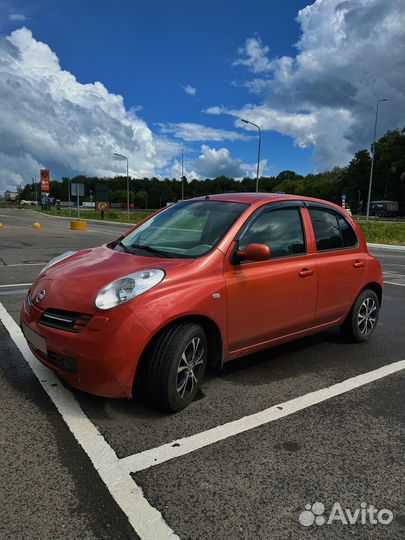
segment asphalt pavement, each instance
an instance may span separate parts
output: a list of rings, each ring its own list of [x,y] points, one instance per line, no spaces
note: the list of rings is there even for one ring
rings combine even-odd
[[[189,539],[292,540],[317,539],[405,539],[405,408],[404,404],[405,315],[405,253],[386,250],[372,250],[382,263],[386,283],[379,324],[371,341],[364,344],[348,344],[336,329],[227,363],[220,375],[208,375],[196,400],[185,410],[172,416],[148,409],[140,395],[129,401],[103,399],[65,388],[114,454],[119,465],[132,475],[134,489],[140,487],[147,502],[158,513],[161,527],[157,529],[161,537]],[[9,331],[12,323],[0,322],[0,457],[1,475],[0,538],[60,539],[85,538],[147,538],[144,514],[123,504],[97,467],[58,403],[45,392],[41,380],[36,377]],[[0,303],[16,322],[26,290],[46,261],[63,252],[102,244],[121,235],[126,226],[91,222],[88,232],[70,231],[69,221],[42,215],[30,210],[0,209],[0,290]],[[373,524],[359,517],[353,525],[339,518],[325,523],[336,505],[360,515],[371,506],[392,512],[391,522]],[[295,411],[279,418],[273,411],[287,409],[297,403]],[[34,220],[42,222],[42,229],[32,229]],[[340,390],[341,383],[349,388]]]

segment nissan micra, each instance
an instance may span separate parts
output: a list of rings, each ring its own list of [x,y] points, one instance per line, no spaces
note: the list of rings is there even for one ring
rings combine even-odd
[[[114,241],[96,248],[66,253],[52,260],[41,272],[29,290],[21,311],[22,331],[34,355],[73,387],[109,398],[131,398],[135,381],[140,382],[150,404],[166,411],[180,411],[196,396],[207,366],[220,367],[227,361],[337,326],[353,341],[363,342],[369,339],[376,327],[382,298],[383,281],[380,263],[369,254],[362,232],[354,220],[340,207],[322,200],[282,194],[239,193],[207,196],[180,202],[157,212]]]

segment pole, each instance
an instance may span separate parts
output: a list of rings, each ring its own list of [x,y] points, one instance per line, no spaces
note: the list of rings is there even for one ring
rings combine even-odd
[[[260,191],[259,190],[259,172],[261,153],[261,130],[259,126],[255,126],[258,128],[259,134],[258,153],[257,169],[256,180],[256,192]]]
[[[71,215],[71,207],[70,190],[70,180],[71,179],[67,178],[68,190],[68,204],[69,218]]]
[[[79,205],[79,187],[80,186],[76,185],[77,193],[77,210],[78,220],[80,220]]]
[[[262,134],[260,126],[253,122],[249,120],[241,118],[241,121],[247,124],[250,124],[257,128],[259,132],[258,151],[258,156],[256,174],[256,192],[260,191],[259,190],[259,171],[260,167],[261,149],[261,140]]]
[[[371,198],[372,183],[373,177],[374,160],[375,154],[375,143],[376,135],[377,123],[379,104],[379,100],[377,100],[376,109],[375,123],[374,128],[374,135],[372,149],[372,157],[370,173],[369,185],[368,196],[367,204],[366,221],[370,220],[369,219],[369,214]]]
[[[370,173],[369,186],[367,204],[366,221],[370,220],[369,219],[369,215],[371,199],[372,184],[373,178],[374,161],[375,155],[375,148],[376,134],[378,115],[379,106],[379,102],[390,101],[385,98],[383,99],[378,99],[376,103],[376,113],[375,118],[374,133],[372,149],[372,157]]]
[[[129,168],[128,159],[126,156],[127,168],[127,215],[128,223],[130,220],[129,203]]]
[[[121,159],[119,160],[125,159],[126,161],[127,184],[127,215],[128,223],[130,219],[129,210],[129,164],[128,157],[122,154],[116,153],[114,151],[113,155],[116,158]]]
[[[182,191],[182,202],[184,199],[184,156],[183,149],[183,145],[182,143],[181,150],[181,159],[182,157],[181,164],[181,179],[182,185],[181,183]]]

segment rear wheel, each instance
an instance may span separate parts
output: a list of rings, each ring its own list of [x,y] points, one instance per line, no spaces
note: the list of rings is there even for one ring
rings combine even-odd
[[[374,291],[370,289],[365,289],[358,297],[344,322],[341,327],[342,332],[353,341],[358,342],[364,342],[368,340],[375,330],[378,321],[380,304],[378,297]]]
[[[152,348],[149,359],[149,364],[147,376],[147,394],[149,402],[155,407],[165,411],[174,412],[181,410],[191,403],[195,397],[202,381],[207,363],[207,340],[204,330],[197,323],[183,323],[165,330]]]

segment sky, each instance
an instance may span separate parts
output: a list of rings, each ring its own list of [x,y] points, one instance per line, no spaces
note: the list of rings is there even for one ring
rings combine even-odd
[[[404,126],[404,0],[288,0],[280,1],[258,0],[170,0],[68,0],[0,0],[0,192],[26,183],[43,168],[50,168],[53,179],[79,174],[106,176],[124,173],[125,162],[113,159],[114,151],[127,156],[132,177],[181,177],[181,149],[184,153],[184,170],[188,179],[224,175],[237,178],[256,175],[258,129],[239,121],[244,117],[262,127],[261,175],[276,175],[285,169],[307,174],[346,165],[357,150],[371,147],[377,98],[390,100],[380,104],[377,135]]]

